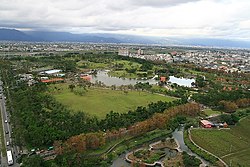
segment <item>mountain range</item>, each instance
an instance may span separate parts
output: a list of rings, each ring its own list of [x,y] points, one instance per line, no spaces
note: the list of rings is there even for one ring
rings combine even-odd
[[[113,43],[136,44],[146,44],[169,45],[182,45],[186,46],[187,45],[192,46],[223,47],[227,47],[250,48],[250,41],[230,40],[214,38],[176,38],[144,36],[130,35],[119,34],[99,33],[95,33],[75,34],[67,32],[60,32],[38,31],[21,31],[14,29],[0,29],[0,41],[16,41],[39,42],[71,42],[106,43]]]

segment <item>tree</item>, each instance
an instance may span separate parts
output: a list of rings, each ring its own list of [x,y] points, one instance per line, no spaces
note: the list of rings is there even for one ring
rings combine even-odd
[[[71,84],[67,87],[69,88],[72,93],[75,87],[75,85],[73,84]]]
[[[197,76],[196,81],[196,86],[201,88],[206,86],[206,84],[205,80],[203,76]]]
[[[220,108],[226,112],[233,113],[231,112],[235,112],[238,107],[234,102],[228,101],[223,101],[225,100],[219,102],[220,106]]]
[[[26,158],[23,160],[23,165],[21,166],[28,167],[42,167],[46,166],[43,164],[45,164],[43,158],[38,155],[33,155],[31,156],[30,156]]]

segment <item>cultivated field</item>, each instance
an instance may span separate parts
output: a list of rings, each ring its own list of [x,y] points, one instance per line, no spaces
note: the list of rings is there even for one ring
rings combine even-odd
[[[124,91],[96,88],[91,88],[82,96],[77,95],[70,91],[67,84],[59,84],[55,85],[51,85],[50,93],[61,103],[67,106],[75,111],[83,111],[101,118],[105,117],[107,113],[108,113],[112,110],[115,112],[124,113],[135,109],[139,106],[148,106],[146,105],[152,102],[165,101],[173,101],[175,98],[158,95],[145,92],[132,91],[128,91],[128,93],[124,93]],[[54,87],[61,88],[55,92]]]
[[[233,166],[249,166],[250,164],[250,127],[249,129],[250,123],[250,116],[243,118],[236,126],[232,126],[230,130],[215,130],[217,129],[211,130],[204,129],[202,130],[192,130],[192,137],[195,142],[200,146],[209,151],[220,157],[224,160],[229,164]]]

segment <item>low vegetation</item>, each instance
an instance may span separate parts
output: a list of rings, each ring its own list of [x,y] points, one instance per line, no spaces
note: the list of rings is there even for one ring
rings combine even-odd
[[[199,167],[201,163],[201,161],[194,156],[191,156],[185,152],[182,153],[183,162],[184,166],[187,167]]]
[[[56,100],[75,111],[83,111],[91,115],[95,116],[99,118],[103,118],[111,111],[122,113],[135,110],[139,106],[145,106],[153,102],[161,101],[165,102],[169,102],[174,100],[174,98],[167,96],[163,96],[155,94],[145,92],[137,91],[128,91],[124,92],[124,91],[105,89],[99,88],[93,88],[87,89],[87,91],[81,96],[70,91],[67,84],[61,84],[59,85],[51,85],[50,87],[52,95],[56,98]],[[55,87],[60,88],[60,90],[55,91]]]
[[[247,166],[250,162],[250,158],[249,160],[250,154],[250,128],[249,130],[250,122],[250,116],[249,116],[245,118],[244,118],[238,122],[236,126],[232,126],[230,130],[192,130],[192,138],[198,145],[211,152],[220,157],[224,160],[229,164],[233,166]]]
[[[218,159],[202,150],[198,148],[194,145],[192,143],[189,139],[187,131],[184,134],[184,139],[185,143],[188,147],[188,148],[201,157],[208,161],[212,164],[214,165],[218,165]]]
[[[221,111],[210,109],[205,109],[204,112],[205,115],[208,116],[220,115],[221,113]]]

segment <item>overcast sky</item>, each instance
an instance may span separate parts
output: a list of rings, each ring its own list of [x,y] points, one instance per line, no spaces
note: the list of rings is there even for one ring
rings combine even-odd
[[[64,31],[76,33],[84,33],[101,32],[161,36],[201,37],[215,37],[235,39],[246,39],[250,40],[250,0],[38,0],[0,0],[0,27],[10,28],[14,28],[22,30],[39,30]]]

